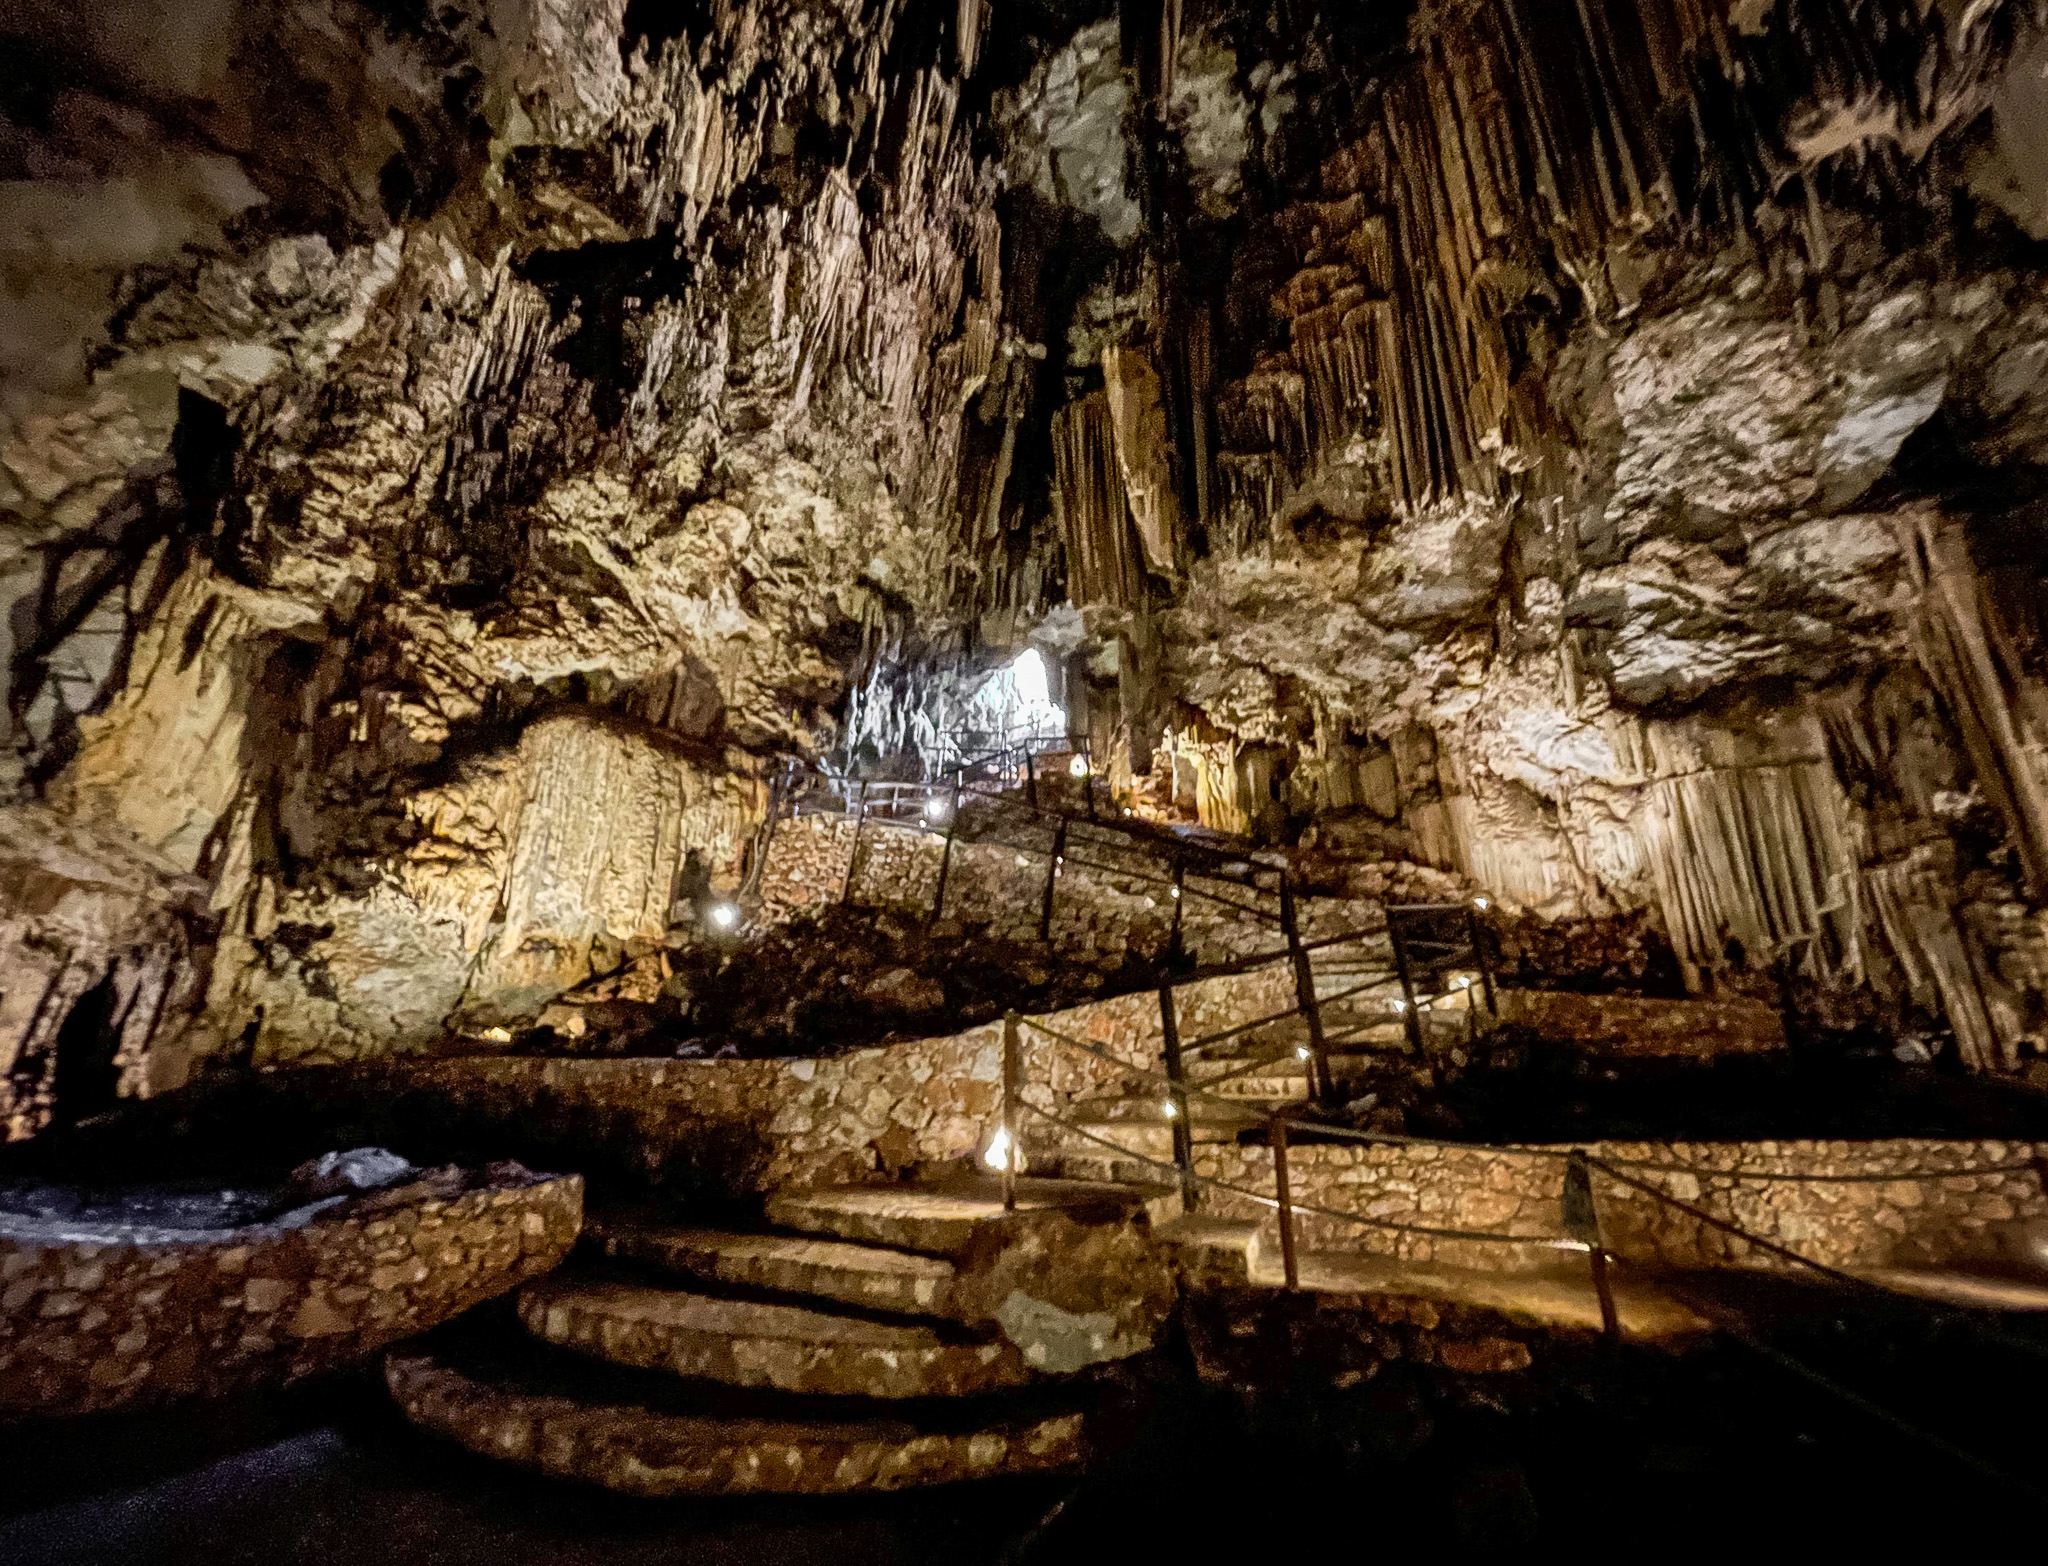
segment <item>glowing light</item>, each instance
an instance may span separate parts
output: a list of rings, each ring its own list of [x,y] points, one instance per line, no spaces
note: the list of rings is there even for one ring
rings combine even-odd
[[[923,814],[927,820],[936,823],[942,823],[947,819],[950,808],[946,799],[934,797],[927,800],[923,808]]]
[[[1163,1103],[1164,1116],[1169,1120],[1178,1118],[1179,1110],[1175,1102],[1168,1100]]]
[[[1027,856],[1019,854],[1016,858],[1016,865],[1021,868],[1028,867],[1029,861]]]
[[[1069,767],[1070,775],[1077,779],[1084,779],[1089,776],[1090,768],[1088,757],[1077,755],[1071,759]]]
[[[1453,980],[1453,987],[1461,991],[1469,988],[1472,982],[1469,976],[1460,975]]]
[[[1021,1162],[1013,1146],[1013,1140],[1008,1127],[999,1127],[982,1155],[982,1161],[986,1167],[995,1172],[1002,1172],[1007,1168],[1016,1168]]]
[[[709,922],[717,929],[723,931],[731,931],[737,926],[741,912],[735,904],[728,902],[719,902],[712,905],[708,911]]]
[[[1182,894],[1182,889],[1178,886],[1171,888],[1171,896],[1175,899],[1181,898]]]
[[[1405,999],[1396,999],[1393,1003],[1393,1009],[1397,1014],[1406,1012],[1408,1004]]]
[[[1297,1048],[1296,1053],[1297,1057],[1303,1060],[1307,1060],[1311,1058],[1312,1052],[1307,1046]]]
[[[1483,912],[1489,909],[1491,905],[1489,897],[1483,896],[1479,896],[1474,899],[1473,906],[1479,911]]]

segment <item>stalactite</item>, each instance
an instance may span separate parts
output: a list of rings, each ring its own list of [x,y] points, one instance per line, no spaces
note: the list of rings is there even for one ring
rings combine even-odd
[[[1112,346],[1103,351],[1106,404],[1126,500],[1149,566],[1160,574],[1171,575],[1175,569],[1181,528],[1168,445],[1168,426],[1160,377],[1141,350]]]
[[[1923,852],[1864,872],[1863,883],[1875,922],[1900,969],[1911,997],[1929,1013],[1946,1016],[1965,1064],[1976,1071],[2013,1070],[2020,1066],[2018,1042],[1999,1029],[1986,1002],[1983,977],[1952,911],[1953,877],[1940,873]]]
[[[1055,501],[1066,552],[1070,600],[1080,606],[1140,607],[1147,599],[1142,552],[1131,525],[1128,499],[1116,454],[1114,428],[1106,393],[1096,392],[1064,407],[1054,418]]]
[[[1637,828],[1668,933],[1678,957],[1694,971],[1711,971],[1728,965],[1736,955],[1753,967],[1791,955],[1805,972],[1860,980],[1864,970],[1855,813],[1826,761],[1800,761],[1787,764],[1719,767],[1660,778],[1648,788]]]
[[[1330,201],[1304,204],[1321,254],[1274,303],[1294,334],[1293,360],[1310,382],[1311,448],[1351,432],[1369,403],[1388,432],[1396,496],[1413,507],[1465,490],[1489,495],[1542,461],[1556,444],[1543,401],[1520,386],[1501,314],[1520,297],[1502,281],[1538,282],[1553,268],[1575,280],[1596,315],[1613,315],[1628,293],[1607,270],[1613,243],[1669,225],[1742,225],[1793,176],[1838,153],[1857,158],[1874,125],[1913,150],[1966,111],[2000,58],[1999,14],[2020,10],[2015,4],[1975,6],[1958,18],[1929,5],[1902,19],[1895,0],[1820,0],[1784,8],[1767,39],[1738,35],[1722,6],[1699,0],[1474,0],[1433,8],[1412,65],[1384,86],[1363,137],[1323,166]],[[1333,240],[1345,235],[1365,293],[1304,300],[1294,289],[1341,273]],[[1796,132],[1780,123],[1792,106],[1775,98],[1783,81],[1822,82]],[[1916,47],[1869,48],[1867,38],[1912,31]]]
[[[2048,690],[2025,669],[2020,649],[1974,563],[1961,526],[1918,513],[1909,557],[1915,563],[1923,598],[1917,653],[1962,735],[1979,780],[2007,822],[2034,897],[2048,896]]]

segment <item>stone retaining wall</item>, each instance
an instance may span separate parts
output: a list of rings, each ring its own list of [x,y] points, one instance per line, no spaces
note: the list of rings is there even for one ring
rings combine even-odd
[[[759,1193],[781,1186],[855,1179],[976,1156],[996,1125],[1000,1105],[1002,1024],[996,1021],[953,1036],[877,1047],[823,1059],[691,1061],[494,1056],[363,1067],[352,1079],[373,1098],[403,1092],[420,1116],[459,1116],[467,1125],[501,1124],[506,1135],[545,1135],[553,1157],[582,1143],[605,1147],[614,1161],[621,1143],[633,1147],[639,1168],[651,1178],[729,1193]],[[1253,972],[1185,985],[1175,990],[1177,1027],[1187,1040],[1291,1005],[1294,979],[1286,963],[1276,963]],[[1086,1004],[1039,1019],[1118,1060],[1157,1071],[1162,1037],[1159,997],[1147,992]],[[1084,1099],[1119,1095],[1133,1080],[1101,1060],[1061,1046],[1028,1027],[1023,1032],[1025,1099],[1058,1114]]]
[[[581,1227],[583,1180],[575,1175],[499,1183],[442,1200],[403,1188],[356,1201],[294,1227],[258,1226],[172,1243],[134,1244],[0,1234],[0,1416],[84,1413],[130,1403],[218,1395],[247,1386],[291,1381],[356,1361],[551,1269],[568,1253]]]
[[[1172,933],[1173,899],[1155,858],[1132,850],[1079,840],[1077,835],[1055,890],[1051,943],[1056,956],[1115,968],[1131,949],[1150,956],[1165,953]],[[1048,869],[1048,853],[956,839],[947,875],[944,915],[957,923],[984,927],[995,938],[1036,945]],[[764,917],[781,922],[841,900],[856,832],[853,822],[833,815],[779,822],[764,868],[759,896]],[[925,913],[933,907],[945,844],[942,834],[871,823],[860,835],[859,862],[852,877],[852,903]],[[1248,917],[1209,896],[1189,894],[1182,918],[1182,948],[1198,963],[1224,962],[1276,949],[1283,941],[1275,921]],[[1382,926],[1384,914],[1375,903],[1317,898],[1301,902],[1302,927],[1306,938]],[[1216,883],[1214,892],[1245,902],[1243,890]],[[1259,904],[1272,912],[1278,904],[1268,895]],[[1051,832],[1033,834],[1049,846]]]
[[[1782,1017],[1774,1007],[1740,998],[1699,1001],[1509,989],[1499,993],[1500,1022],[1528,1027],[1548,1040],[1570,1044],[1590,1054],[1625,1057],[1706,1060],[1732,1054],[1766,1053],[1786,1047]]]
[[[2015,1220],[2048,1219],[2048,1196],[2033,1168],[1985,1172],[2048,1155],[2048,1144],[1895,1139],[1874,1142],[1580,1143],[1597,1159],[1687,1166],[1703,1174],[1630,1173],[1678,1198],[1813,1260],[1838,1268],[1998,1266],[2007,1229]],[[1291,1147],[1290,1178],[1295,1202],[1411,1225],[1522,1236],[1523,1244],[1464,1240],[1379,1229],[1304,1214],[1297,1230],[1303,1246],[1486,1269],[1558,1262],[1557,1249],[1534,1242],[1562,1236],[1563,1160],[1534,1151],[1357,1143]],[[1666,1204],[1596,1174],[1595,1191],[1606,1241],[1623,1257],[1677,1267],[1730,1266],[1797,1267]],[[1197,1168],[1208,1178],[1254,1192],[1273,1192],[1272,1154],[1263,1147],[1201,1146]],[[1218,1216],[1263,1219],[1277,1247],[1277,1220],[1269,1208],[1218,1192],[1204,1202]],[[1797,1180],[1736,1180],[1727,1171],[1805,1176]]]

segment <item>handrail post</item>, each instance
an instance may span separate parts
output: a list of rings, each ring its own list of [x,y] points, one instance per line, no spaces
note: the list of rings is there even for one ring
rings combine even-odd
[[[1034,755],[1027,743],[1024,754],[1026,781],[1027,802],[1034,813],[1038,808],[1039,804]]]
[[[1194,1164],[1192,1128],[1189,1122],[1189,1096],[1186,1089],[1185,1064],[1180,1050],[1173,988],[1163,984],[1159,990],[1162,1030],[1162,1054],[1171,1092],[1168,1104],[1175,1161],[1180,1173],[1184,1212],[1193,1213],[1199,1205],[1199,1186]]]
[[[1311,1098],[1326,1104],[1335,1098],[1335,1085],[1317,997],[1312,963],[1302,943],[1290,877],[1284,870],[1279,883],[1283,932],[1287,940],[1296,981],[1297,1001],[1307,1025],[1311,1055]]]
[[[856,825],[842,892],[841,902],[843,906],[849,903],[858,861],[858,856],[867,813],[868,782],[863,780],[859,788],[856,812]]]
[[[1065,852],[1067,826],[1062,818],[1056,828],[1054,842],[1049,862],[1040,918],[1039,937],[1041,942],[1050,943],[1056,886]]]
[[[1390,909],[1388,926],[1391,945],[1404,1002],[1404,1020],[1408,1037],[1418,1059],[1424,1055],[1423,1031],[1404,938]]]
[[[930,923],[935,925],[942,916],[952,853],[960,810],[962,793],[962,774],[956,773],[935,894]]]
[[[1286,1288],[1291,1292],[1299,1290],[1299,1277],[1289,1164],[1287,1129],[1284,1115],[1276,1114],[1269,1123],[1269,1144],[1273,1152],[1281,1247]]]
[[[1612,1342],[1620,1339],[1620,1325],[1608,1270],[1608,1256],[1601,1233],[1591,1176],[1591,1168],[1584,1151],[1575,1149],[1568,1155],[1562,1197],[1563,1226],[1567,1233],[1587,1247],[1591,1264],[1592,1278],[1601,1314],[1603,1336]]]
[[[1002,1068],[1002,1127],[1005,1150],[1002,1172],[1003,1205],[1006,1212],[1014,1212],[1016,1208],[1017,1165],[1021,1160],[1017,1107],[1021,1089],[1022,1063],[1021,1030],[1017,1013],[1011,1010],[1004,1017]]]
[[[1170,938],[1167,951],[1168,965],[1177,965],[1183,960],[1183,912],[1186,900],[1185,887],[1186,870],[1184,854],[1176,851],[1173,862],[1173,887],[1171,893],[1173,908]]]
[[[1498,1010],[1495,981],[1490,957],[1486,950],[1482,937],[1484,932],[1476,912],[1468,906],[1466,915],[1469,937],[1480,973],[1484,996],[1489,1014],[1498,1016]]]
[[[1095,794],[1095,770],[1093,762],[1091,745],[1085,754],[1086,771],[1083,779],[1088,819],[1092,822],[1097,821],[1097,812]]]

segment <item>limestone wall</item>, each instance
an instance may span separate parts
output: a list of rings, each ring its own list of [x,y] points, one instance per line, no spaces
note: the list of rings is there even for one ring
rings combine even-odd
[[[614,1162],[624,1145],[647,1176],[737,1193],[906,1171],[918,1165],[976,1156],[996,1126],[1000,1106],[1002,1025],[999,1021],[949,1037],[870,1048],[826,1059],[673,1061],[646,1059],[585,1060],[537,1057],[466,1057],[367,1069],[353,1080],[372,1096],[403,1093],[423,1117],[502,1125],[509,1135],[546,1138],[551,1151],[602,1146]],[[1158,996],[1145,993],[1091,1003],[1040,1019],[1121,1061],[1156,1071],[1162,1039]],[[1185,986],[1175,992],[1177,1025],[1186,1040],[1290,1004],[1293,979],[1285,964]],[[1057,1114],[1079,1100],[1118,1095],[1132,1080],[1106,1063],[1024,1029],[1025,1100]]]
[[[1584,1150],[1602,1160],[1684,1166],[1702,1174],[1628,1172],[1752,1233],[1832,1267],[1861,1268],[1996,1265],[2003,1251],[2002,1227],[2020,1219],[2048,1219],[2048,1195],[2031,1164],[2048,1146],[2019,1142],[1896,1139],[1871,1142],[1587,1143]],[[1298,1233],[1305,1246],[1478,1267],[1537,1265],[1561,1259],[1544,1241],[1565,1237],[1561,1208],[1565,1165],[1552,1151],[1361,1144],[1300,1146],[1290,1149],[1290,1179],[1295,1202],[1403,1224],[1520,1237],[1522,1243],[1485,1242],[1374,1228],[1303,1214]],[[1622,1257],[1673,1266],[1795,1266],[1640,1192],[1595,1175],[1596,1198],[1607,1242]],[[1202,1175],[1262,1195],[1274,1191],[1272,1154],[1264,1147],[1204,1146],[1196,1151]],[[1243,1197],[1219,1193],[1206,1200],[1218,1216],[1264,1219],[1278,1244],[1273,1211]],[[1799,1179],[1736,1179],[1737,1171]]]
[[[508,1181],[441,1200],[399,1187],[294,1227],[262,1226],[172,1243],[107,1243],[0,1231],[0,1413],[81,1413],[128,1403],[220,1394],[243,1386],[287,1382],[355,1361],[555,1267],[581,1229],[583,1182],[573,1176]]]

